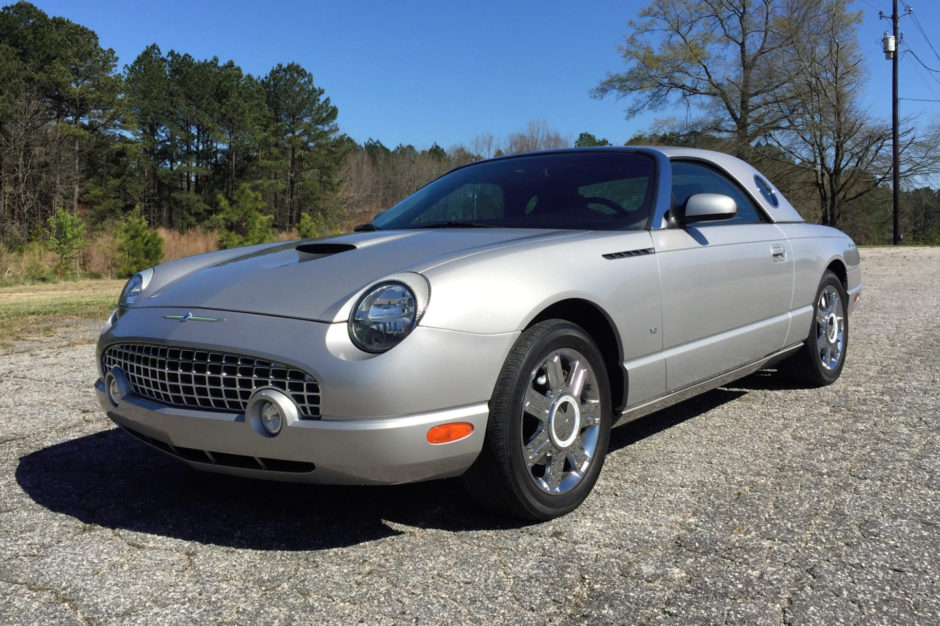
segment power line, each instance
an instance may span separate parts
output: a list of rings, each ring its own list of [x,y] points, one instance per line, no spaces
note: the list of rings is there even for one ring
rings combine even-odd
[[[922,85],[927,88],[935,95],[937,94],[934,87],[934,82],[938,86],[940,86],[940,77],[936,76],[940,73],[933,70],[925,65],[915,52],[911,49],[909,45],[905,43],[904,45],[906,49],[904,52],[905,55],[911,54],[917,61],[921,67],[917,65],[912,65],[913,69],[922,77]],[[931,71],[925,76],[922,72],[922,68]],[[928,79],[933,79],[933,83],[932,82]]]
[[[911,98],[900,98],[898,99],[903,101],[926,102],[931,102],[940,103],[940,99],[931,99]]]
[[[940,73],[940,70],[933,69],[926,65],[914,51],[909,46],[905,44],[907,48],[906,52],[912,55],[920,64],[923,68],[931,72]]]
[[[907,10],[909,15],[913,18],[915,25],[935,55],[940,61],[940,52],[939,54],[931,42],[925,30],[920,23],[919,20],[911,7],[907,3],[902,1],[902,2]]]

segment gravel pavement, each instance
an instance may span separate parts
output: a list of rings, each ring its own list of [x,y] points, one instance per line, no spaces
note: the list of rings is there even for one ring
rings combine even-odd
[[[0,624],[166,624],[327,622],[332,623],[554,623],[940,624],[940,366],[940,248],[862,248],[864,284],[860,309],[852,319],[848,362],[839,382],[822,390],[795,389],[765,371],[614,431],[606,467],[592,496],[575,513],[549,523],[524,525],[485,513],[468,500],[455,480],[384,488],[322,487],[268,483],[198,473],[116,431],[93,399],[95,324],[64,325],[54,337],[18,340],[0,351]]]

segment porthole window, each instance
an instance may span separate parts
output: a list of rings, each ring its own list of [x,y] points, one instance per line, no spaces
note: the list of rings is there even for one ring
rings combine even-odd
[[[754,180],[757,187],[763,196],[771,206],[775,208],[779,206],[779,201],[775,191],[767,181],[759,175],[755,175]]]

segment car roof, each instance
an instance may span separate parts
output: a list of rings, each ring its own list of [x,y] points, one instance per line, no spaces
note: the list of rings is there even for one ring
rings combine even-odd
[[[765,214],[775,223],[804,222],[803,218],[799,213],[773,184],[769,179],[748,163],[730,154],[704,149],[675,146],[630,146],[610,146],[569,148],[504,155],[486,161],[493,161],[539,155],[605,151],[639,153],[657,153],[670,160],[702,161],[718,168],[736,180],[746,191],[751,199],[760,206]],[[770,192],[770,196],[764,194],[757,182],[757,177],[766,182]],[[662,215],[656,215],[653,220],[653,228],[662,227]],[[665,209],[660,208],[656,213],[665,213]],[[776,199],[776,204],[771,203],[770,198]],[[462,166],[468,168],[473,163]]]

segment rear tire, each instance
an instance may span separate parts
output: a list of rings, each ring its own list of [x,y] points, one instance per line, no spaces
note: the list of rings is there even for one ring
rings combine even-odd
[[[801,350],[783,364],[783,369],[796,381],[810,387],[820,387],[832,384],[839,378],[845,362],[849,338],[848,297],[840,280],[833,272],[826,270],[818,287],[814,303],[813,318],[808,336]]]
[[[562,320],[546,320],[524,331],[511,350],[501,371],[491,400],[486,434],[481,454],[462,479],[469,493],[487,508],[529,520],[548,520],[565,514],[578,507],[591,491],[602,468],[608,446],[611,421],[610,385],[603,359],[595,343],[580,327]]]

